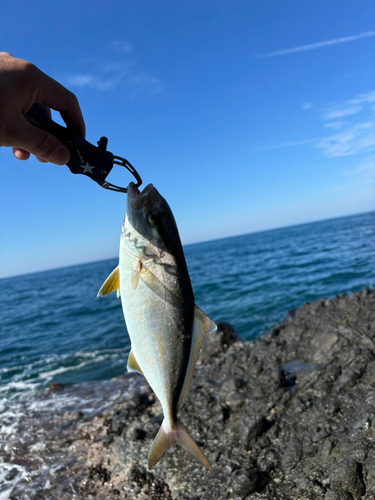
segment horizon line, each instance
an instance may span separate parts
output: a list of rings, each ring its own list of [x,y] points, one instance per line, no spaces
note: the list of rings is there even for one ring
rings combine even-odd
[[[195,245],[212,242],[254,234],[255,234],[294,227],[332,220],[349,217],[369,214],[375,212],[375,210],[369,210],[371,211],[360,212],[314,220],[281,226],[243,233],[224,236],[207,240],[201,240],[194,242],[183,244],[183,248],[191,245]],[[118,258],[117,256],[107,258],[82,262],[78,262],[74,264],[65,265],[43,269],[36,270],[28,272],[6,276],[0,276],[0,280],[8,279],[35,274],[58,270],[77,266],[88,265]]]

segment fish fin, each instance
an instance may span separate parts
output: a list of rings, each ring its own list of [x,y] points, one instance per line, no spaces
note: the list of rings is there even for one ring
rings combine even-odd
[[[195,305],[193,328],[191,348],[189,359],[184,382],[178,403],[178,411],[183,405],[189,392],[196,362],[200,349],[207,335],[215,331],[217,328],[215,323],[211,321],[199,307]]]
[[[148,457],[148,469],[151,470],[162,457],[165,453],[172,445],[177,444],[193,455],[199,462],[211,472],[213,472],[211,465],[201,450],[184,428],[178,421],[175,421],[173,430],[172,428],[171,430],[165,418],[155,438],[150,450]]]
[[[143,375],[143,373],[133,353],[133,351],[131,351],[128,357],[127,368],[128,372],[137,372]]]
[[[111,273],[107,278],[100,289],[96,297],[103,296],[115,291],[119,291],[120,287],[119,270],[119,266],[117,266]]]
[[[131,282],[133,290],[136,290],[138,286],[140,275],[142,268],[142,264],[141,260],[138,260],[136,269],[133,270],[131,276]]]

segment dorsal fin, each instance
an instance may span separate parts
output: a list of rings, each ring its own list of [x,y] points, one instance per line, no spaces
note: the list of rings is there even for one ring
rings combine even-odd
[[[191,349],[186,373],[184,382],[177,406],[178,410],[181,408],[185,401],[189,392],[196,362],[200,349],[205,339],[207,334],[214,332],[217,328],[215,323],[211,321],[199,307],[195,305],[193,328]]]
[[[119,270],[119,266],[117,266],[110,274],[105,281],[99,291],[97,295],[98,297],[100,296],[104,296],[115,291],[117,291],[117,295],[119,298],[120,294],[120,287]]]
[[[143,375],[143,373],[134,355],[132,349],[131,351],[128,358],[127,366],[127,370],[130,372],[137,372]]]

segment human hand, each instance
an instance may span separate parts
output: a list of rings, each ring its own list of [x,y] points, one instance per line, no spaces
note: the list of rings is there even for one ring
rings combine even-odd
[[[49,133],[29,123],[25,115],[34,103],[42,105],[43,111],[50,115],[50,108],[59,111],[67,126],[81,136],[85,137],[85,126],[81,111],[76,96],[29,62],[15,58],[6,52],[0,52],[0,146],[12,147],[14,156],[21,160],[27,160],[33,153],[40,162],[49,162],[59,165],[66,164],[69,160],[70,154],[68,149],[55,137]]]

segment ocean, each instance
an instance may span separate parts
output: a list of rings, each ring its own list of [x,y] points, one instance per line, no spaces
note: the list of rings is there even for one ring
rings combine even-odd
[[[264,334],[286,315],[288,310],[321,297],[331,298],[336,294],[348,293],[365,288],[375,288],[375,212],[339,218],[190,245],[184,248],[197,305],[214,321],[225,321],[231,324],[240,336],[249,341]],[[96,297],[97,291],[118,262],[116,258],[103,261],[9,278],[0,280],[1,320],[0,375],[0,408],[12,403],[41,393],[53,382],[71,385],[87,381],[107,380],[126,373],[126,364],[130,346],[119,299],[113,294],[100,299]]]

